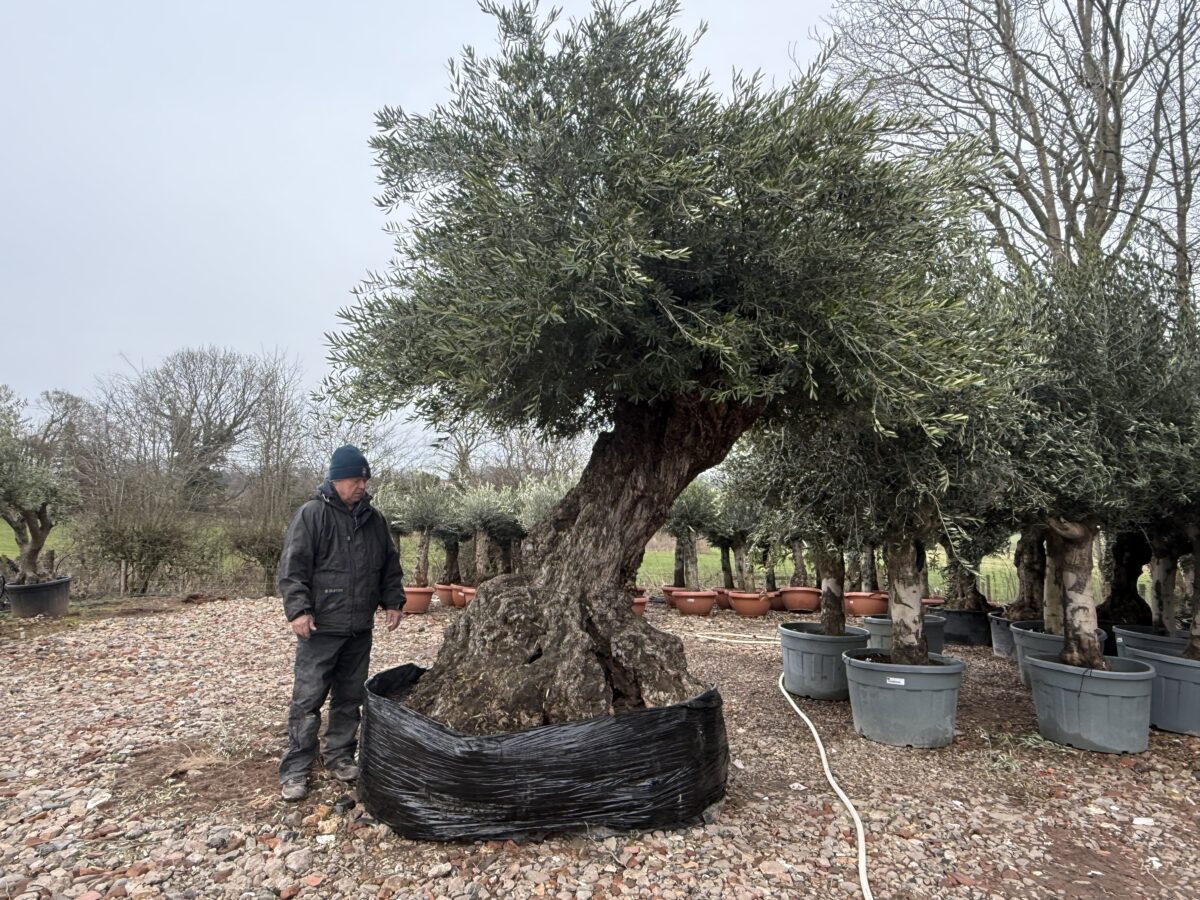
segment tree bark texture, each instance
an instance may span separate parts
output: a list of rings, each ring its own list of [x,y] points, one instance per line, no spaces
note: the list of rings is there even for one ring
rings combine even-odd
[[[1052,552],[1054,540],[1047,529],[1045,540],[1045,573],[1043,603],[1043,623],[1046,632],[1059,635],[1064,634],[1064,600],[1065,592],[1063,572],[1061,566],[1061,553]]]
[[[920,543],[907,536],[895,536],[886,543],[887,562],[891,586],[889,609],[892,626],[892,640],[891,661],[898,664],[922,665],[929,663],[927,641],[924,635],[921,601],[923,596],[922,575],[925,568],[925,558]]]
[[[684,543],[681,539],[675,538],[675,544],[673,562],[673,568],[672,587],[685,587],[687,566],[686,551]]]
[[[749,561],[746,547],[743,542],[737,542],[732,546],[735,570],[735,578],[738,590],[745,592],[753,589],[753,574]]]
[[[862,590],[872,592],[880,590],[880,580],[877,568],[877,547],[873,544],[866,544],[863,549],[862,580]]]
[[[845,632],[844,587],[845,571],[844,558],[840,548],[829,546],[822,542],[815,542],[813,546],[814,566],[820,573],[821,599],[821,624],[825,634],[829,636],[843,636]]]
[[[1151,609],[1154,626],[1165,629],[1169,635],[1176,636],[1180,630],[1178,619],[1181,611],[1178,596],[1176,592],[1177,570],[1177,560],[1168,552],[1163,555],[1154,554],[1150,562],[1151,588]]]
[[[1140,531],[1125,531],[1118,533],[1112,547],[1111,589],[1107,599],[1097,609],[1098,617],[1117,624],[1138,625],[1151,625],[1153,617],[1149,606],[1138,593],[1137,584],[1144,566],[1150,562],[1152,552],[1146,536]]]
[[[697,590],[701,588],[698,569],[698,552],[696,535],[689,529],[685,539],[685,585],[692,590]]]
[[[461,574],[459,564],[459,557],[460,549],[457,541],[449,541],[444,543],[445,558],[440,584],[461,584]]]
[[[42,504],[38,509],[19,508],[13,515],[4,515],[3,519],[12,529],[18,549],[17,567],[18,572],[13,584],[35,583],[39,573],[39,557],[54,523],[49,514],[48,504]]]
[[[1187,536],[1190,541],[1193,571],[1191,603],[1192,601],[1193,617],[1189,637],[1189,641],[1182,655],[1187,659],[1200,661],[1200,526],[1192,525],[1187,528]]]
[[[722,585],[726,590],[730,590],[734,588],[734,582],[732,569],[730,549],[727,545],[721,545],[719,549],[722,578]]]
[[[1054,561],[1056,569],[1061,575],[1062,590],[1057,598],[1046,597],[1046,606],[1058,605],[1062,608],[1065,642],[1059,661],[1066,665],[1097,669],[1107,669],[1101,646],[1096,637],[1097,615],[1092,593],[1092,549],[1095,529],[1083,523],[1073,522],[1051,518],[1048,522],[1047,543],[1047,556]]]
[[[430,530],[426,529],[421,532],[418,544],[412,583],[416,586],[424,587],[428,585],[428,564],[430,540]]]
[[[1038,525],[1026,525],[1021,531],[1014,553],[1014,561],[1018,578],[1018,596],[1016,602],[1006,609],[1005,616],[1011,621],[1044,619],[1044,599],[1047,581],[1047,563],[1044,541],[1045,527]]]
[[[851,591],[858,592],[863,590],[862,556],[860,551],[852,550],[845,553],[846,571],[846,589]]]
[[[976,572],[981,564],[981,560],[973,559],[964,560],[957,556],[949,539],[944,537],[940,543],[946,555],[947,561],[945,572],[946,584],[944,589],[946,609],[985,611],[989,609],[988,598],[979,590]]]
[[[772,592],[777,590],[776,577],[774,562],[774,548],[770,547],[763,551],[764,584],[767,591]]]
[[[793,564],[793,573],[790,580],[790,586],[809,586],[810,583],[805,560],[803,542],[799,540],[792,540],[791,545],[791,552]]]
[[[735,442],[761,413],[761,405],[723,404],[677,396],[654,404],[625,404],[614,410],[612,429],[599,435],[580,481],[528,537],[523,550],[528,575],[503,575],[482,584],[473,603],[447,628],[438,659],[407,700],[412,708],[453,728],[472,734],[496,733],[590,718],[629,709],[675,704],[698,694],[704,686],[688,674],[681,639],[657,630],[633,612],[626,586],[635,578],[647,542],[664,523],[674,500],[699,473],[721,461]]]

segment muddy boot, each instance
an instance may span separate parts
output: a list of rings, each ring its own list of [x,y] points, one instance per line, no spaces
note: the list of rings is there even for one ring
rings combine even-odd
[[[288,779],[282,783],[281,790],[281,796],[284,801],[295,802],[302,800],[308,795],[308,783],[307,778]]]

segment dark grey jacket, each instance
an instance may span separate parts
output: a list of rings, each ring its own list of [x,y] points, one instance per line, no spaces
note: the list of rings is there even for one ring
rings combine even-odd
[[[376,608],[401,609],[406,600],[402,584],[403,572],[385,517],[371,506],[369,494],[352,511],[343,503],[327,480],[295,514],[286,535],[278,570],[278,583],[288,621],[306,613],[313,614],[317,631],[332,634],[354,634],[372,629]]]

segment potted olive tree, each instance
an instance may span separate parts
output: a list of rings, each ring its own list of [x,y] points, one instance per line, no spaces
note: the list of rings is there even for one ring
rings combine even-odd
[[[16,561],[0,556],[0,577],[15,616],[59,616],[67,614],[71,577],[55,572],[53,550],[42,555],[49,535],[74,496],[74,486],[61,452],[62,419],[49,415],[39,428],[23,415],[24,405],[6,385],[0,385],[0,516],[12,531],[18,550]],[[46,396],[47,402],[54,402],[54,397]]]
[[[1116,258],[1093,251],[1047,270],[1036,282],[1040,328],[1046,336],[1043,362],[1034,379],[1032,418],[1041,444],[1031,443],[1023,456],[1024,478],[1036,487],[1042,503],[1027,510],[1027,520],[1044,525],[1046,564],[1043,622],[1012,625],[1037,710],[1039,730],[1044,737],[1084,749],[1106,752],[1138,752],[1147,748],[1155,667],[1142,660],[1104,654],[1092,584],[1094,542],[1098,527],[1117,535],[1143,530],[1170,509],[1173,498],[1196,495],[1195,459],[1198,451],[1194,312],[1180,298],[1172,274],[1131,253]],[[1115,577],[1108,607],[1118,611],[1131,601],[1120,596],[1123,579]],[[1143,621],[1151,620],[1149,607],[1135,597]],[[1053,646],[1032,646],[1031,641],[1053,642]]]

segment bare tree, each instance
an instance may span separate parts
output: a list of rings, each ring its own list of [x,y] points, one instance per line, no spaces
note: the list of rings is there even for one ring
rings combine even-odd
[[[1131,3],[1120,0],[842,0],[831,22],[835,36],[831,58],[832,69],[886,110],[921,115],[926,121],[920,139],[932,147],[965,137],[978,139],[998,163],[979,185],[987,200],[985,217],[1011,265],[1025,271],[1043,262],[1070,262],[1087,246],[1120,253],[1146,227],[1171,248],[1180,287],[1189,285],[1197,242],[1193,203],[1196,180],[1197,34],[1200,23],[1197,0],[1159,0]]]

